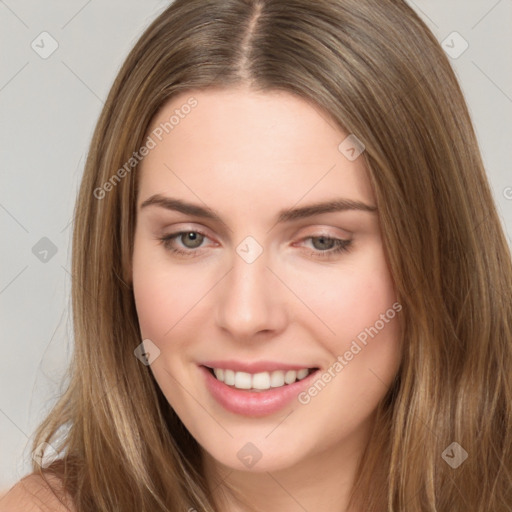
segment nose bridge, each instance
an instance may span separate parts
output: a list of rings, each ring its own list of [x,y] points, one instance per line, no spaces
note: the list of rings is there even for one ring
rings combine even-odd
[[[222,289],[217,306],[217,317],[219,326],[230,331],[235,337],[247,338],[261,331],[279,330],[284,319],[284,304],[280,303],[275,283],[271,283],[273,276],[267,267],[267,255],[262,251],[257,256],[249,240],[248,246],[242,242],[233,256],[232,267],[222,284]]]

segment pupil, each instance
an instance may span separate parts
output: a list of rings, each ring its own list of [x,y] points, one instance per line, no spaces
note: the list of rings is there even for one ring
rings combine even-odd
[[[188,248],[196,248],[201,245],[203,236],[198,233],[194,232],[189,232],[184,235],[185,239],[183,241],[184,245]]]
[[[315,237],[317,238],[313,238],[313,245],[318,249],[331,249],[334,245],[334,239],[330,239],[326,237]]]

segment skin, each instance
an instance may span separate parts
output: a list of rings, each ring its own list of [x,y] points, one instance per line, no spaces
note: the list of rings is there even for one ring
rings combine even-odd
[[[247,510],[224,490],[227,485],[236,486],[255,509],[285,512],[309,510],[345,511],[359,458],[366,444],[376,408],[397,373],[400,359],[399,323],[396,316],[305,406],[296,400],[275,414],[254,418],[228,412],[210,396],[197,365],[207,360],[234,359],[245,361],[272,360],[328,370],[339,355],[345,354],[358,334],[374,324],[397,301],[380,234],[378,212],[352,210],[318,214],[313,217],[276,224],[275,218],[280,210],[340,198],[376,205],[363,157],[350,161],[337,147],[347,136],[326,113],[303,99],[286,92],[257,92],[240,87],[189,91],[173,98],[155,116],[150,131],[166,120],[192,96],[199,102],[141,162],[133,263],[133,285],[142,339],[150,339],[161,351],[150,367],[166,398],[202,448],[210,486],[223,482],[214,492],[226,512]],[[210,208],[220,216],[221,222],[172,211],[156,205],[140,206],[156,193]],[[236,253],[237,246],[250,234],[264,252],[250,265]],[[321,236],[351,240],[350,250],[322,258]],[[252,468],[247,468],[236,455],[247,442],[253,443],[263,456]],[[206,234],[198,249],[186,235],[165,245],[159,239],[169,234],[199,230]],[[171,247],[195,252],[195,256],[174,254]]]

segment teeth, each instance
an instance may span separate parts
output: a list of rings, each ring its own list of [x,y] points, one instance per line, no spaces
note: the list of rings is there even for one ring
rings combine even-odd
[[[235,372],[227,369],[227,370],[224,371],[224,382],[228,385],[235,385]]]
[[[251,389],[252,385],[252,379],[251,374],[244,372],[236,372],[235,375],[235,387],[239,389]]]
[[[306,377],[309,373],[309,370],[307,369],[302,369],[297,372],[297,377],[300,381],[301,380]]]
[[[285,378],[284,373],[283,371],[275,371],[271,373],[270,378],[270,386],[273,387],[279,387],[283,386],[285,382]]]
[[[270,388],[270,374],[267,372],[261,372],[263,373],[259,373],[252,376],[252,387],[256,389],[265,390]]]
[[[293,370],[283,371],[279,370],[271,372],[261,372],[256,374],[252,374],[245,372],[236,372],[232,370],[215,368],[213,371],[218,380],[230,386],[233,386],[238,389],[251,390],[266,390],[291,384],[308,376],[313,371],[306,368],[297,371]]]
[[[297,372],[292,370],[286,371],[284,379],[286,384],[291,384],[296,381],[297,376]]]

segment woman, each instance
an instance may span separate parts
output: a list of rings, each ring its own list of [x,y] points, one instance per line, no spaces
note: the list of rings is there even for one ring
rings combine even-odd
[[[512,332],[512,272],[510,255],[491,195],[464,99],[445,55],[432,34],[404,2],[356,0],[291,1],[254,0],[177,0],[148,28],[127,59],[114,84],[95,131],[76,208],[73,247],[73,305],[76,348],[67,391],[36,433],[34,475],[11,494],[11,503],[46,503],[49,510],[225,511],[256,510],[403,511],[503,511],[512,509]],[[59,442],[56,431],[67,426]]]

